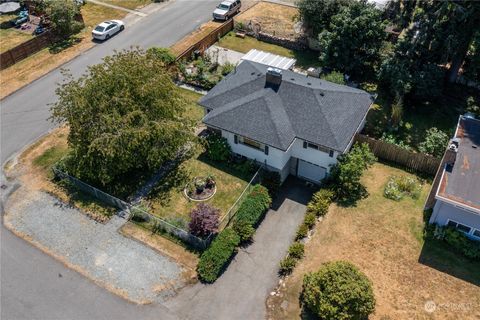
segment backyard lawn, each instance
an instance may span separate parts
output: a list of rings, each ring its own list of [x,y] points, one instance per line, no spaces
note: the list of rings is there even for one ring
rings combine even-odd
[[[310,50],[298,51],[292,50],[276,45],[260,41],[253,37],[246,36],[245,38],[236,37],[234,32],[230,32],[220,39],[215,45],[240,52],[246,53],[252,49],[256,49],[287,57],[294,58],[297,60],[296,66],[306,69],[306,68],[314,66],[314,67],[321,66],[318,57],[318,53]]]
[[[305,258],[298,265],[291,276],[286,279],[284,288],[280,288],[280,295],[268,298],[268,319],[301,319],[302,313],[299,303],[303,275],[307,272],[317,270],[322,263],[337,260],[344,260],[352,262],[372,280],[376,302],[376,310],[371,319],[478,319],[480,315],[480,263],[469,261],[444,247],[443,243],[433,240],[424,241],[423,234],[424,225],[422,208],[430,187],[430,183],[423,183],[421,197],[415,200],[407,197],[398,202],[383,197],[384,187],[391,175],[412,175],[402,170],[377,163],[363,175],[363,182],[370,194],[368,198],[360,201],[356,207],[342,207],[332,205],[324,220],[318,223],[312,237],[306,244]],[[425,311],[425,304],[431,301],[437,306],[433,314]]]
[[[0,52],[3,52],[15,47],[20,44],[29,40],[33,38],[32,32],[23,32],[18,29],[12,27],[6,29],[0,28]],[[0,24],[10,20],[16,16],[6,15],[7,16],[2,15],[0,18]]]
[[[209,175],[213,175],[216,185],[216,193],[211,199],[201,202],[209,204],[216,208],[220,209],[220,216],[225,215],[241,194],[244,189],[247,185],[252,175],[241,173],[227,164],[210,162],[204,155],[199,154],[186,161],[179,166],[178,170],[171,172],[159,185],[144,204],[149,208],[151,213],[166,220],[175,225],[186,228],[189,220],[189,216],[191,209],[195,207],[199,202],[189,200],[184,193],[184,189],[187,183],[191,182],[194,177],[205,177]]]

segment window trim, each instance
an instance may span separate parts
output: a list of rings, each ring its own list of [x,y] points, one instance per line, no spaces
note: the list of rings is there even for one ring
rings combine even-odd
[[[449,226],[453,227],[457,230],[465,234],[472,235],[473,235],[472,230],[476,230],[474,228],[469,226],[462,223],[460,223],[454,220],[448,219],[446,225]],[[469,231],[465,231],[458,228],[458,225],[460,225],[469,229]],[[453,224],[454,222],[455,226],[449,225],[451,221]]]

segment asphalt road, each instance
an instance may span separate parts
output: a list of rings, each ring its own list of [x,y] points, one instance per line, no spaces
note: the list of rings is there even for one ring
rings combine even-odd
[[[1,268],[0,319],[133,319],[169,319],[173,317],[163,306],[138,306],[130,304],[99,287],[77,273],[66,268],[60,263],[9,232],[1,225]],[[70,69],[74,76],[82,74],[88,65],[99,63],[102,58],[116,50],[137,46],[146,48],[153,46],[169,46],[193,30],[203,22],[209,20],[213,9],[218,0],[176,0],[132,25],[127,27],[124,31],[106,42],[98,45],[64,65],[63,68]],[[61,71],[57,69],[11,95],[0,102],[1,142],[1,155],[0,159],[2,164],[26,146],[55,126],[47,120],[49,116],[49,104],[55,101],[55,92],[56,84],[62,81]]]

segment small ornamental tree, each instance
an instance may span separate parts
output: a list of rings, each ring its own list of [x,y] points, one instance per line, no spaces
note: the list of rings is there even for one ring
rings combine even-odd
[[[339,261],[326,263],[316,272],[308,273],[304,276],[303,283],[303,290],[301,298],[305,307],[322,319],[342,320],[353,319],[367,319],[369,314],[373,312],[375,308],[375,298],[373,293],[371,281],[356,267],[348,262]]]
[[[224,161],[228,160],[231,154],[231,149],[228,143],[227,139],[216,133],[210,133],[206,140],[207,146],[206,146],[208,158],[215,161]]]
[[[220,211],[216,208],[204,203],[199,203],[191,212],[190,217],[189,230],[193,235],[204,238],[210,234],[218,231],[219,219],[219,215]]]
[[[331,170],[331,181],[333,184],[332,188],[335,193],[336,200],[344,204],[352,204],[367,195],[366,190],[360,182],[360,179],[364,170],[371,166],[376,159],[372,152],[370,150],[368,144],[364,143],[362,144],[356,144],[349,153],[346,154],[339,157],[338,162]]]

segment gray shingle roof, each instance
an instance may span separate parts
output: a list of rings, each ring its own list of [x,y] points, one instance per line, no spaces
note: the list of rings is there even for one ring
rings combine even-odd
[[[371,95],[365,91],[306,76],[287,70],[282,72],[282,82],[277,89],[265,86],[267,66],[249,61],[244,61],[237,66],[236,70],[227,76],[199,101],[200,105],[211,110],[202,120],[205,124],[223,129],[286,151],[296,137],[339,151],[345,150],[367,112],[372,102]]]

